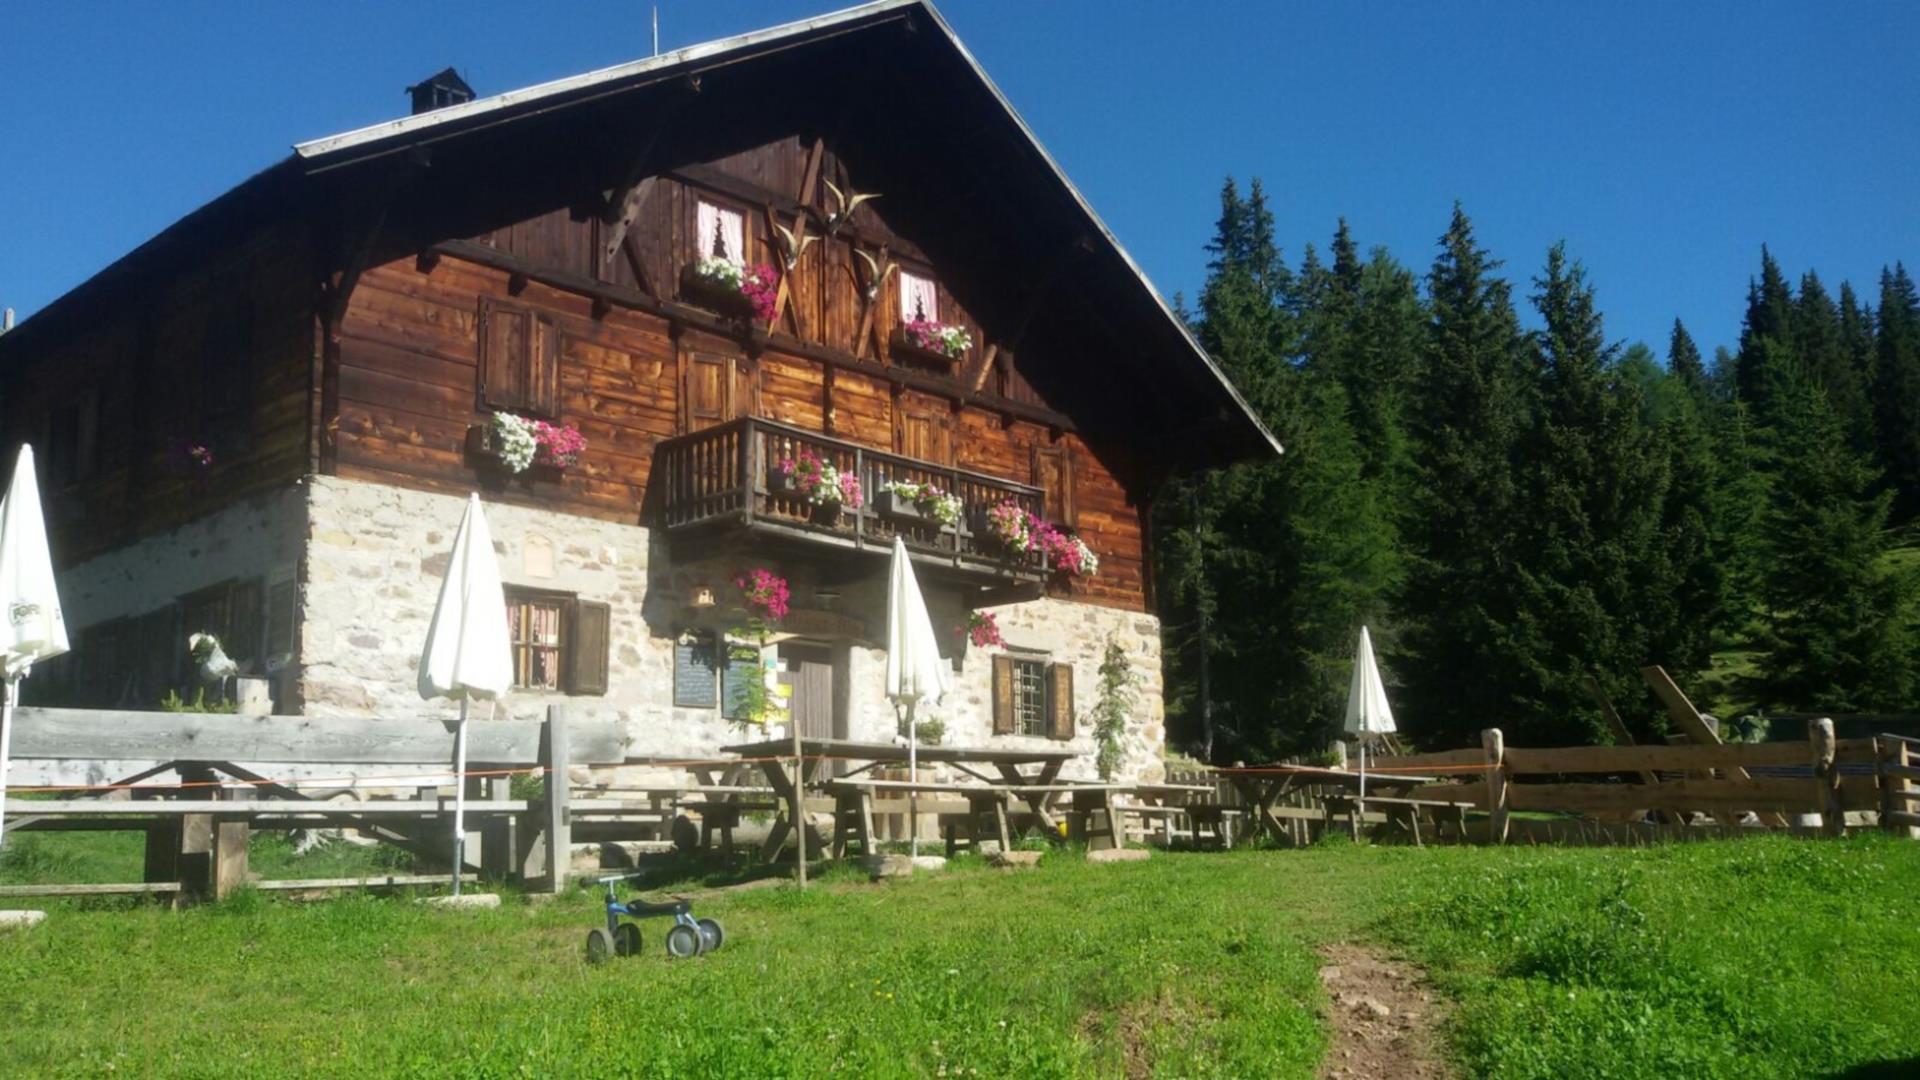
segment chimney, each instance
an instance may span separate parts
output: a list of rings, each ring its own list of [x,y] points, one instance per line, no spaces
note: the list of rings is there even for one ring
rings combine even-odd
[[[15,322],[15,309],[8,307],[0,311],[0,333],[4,333],[13,329]]]
[[[415,115],[473,100],[475,96],[474,90],[451,66],[417,84],[407,87],[407,91],[411,97],[411,112]]]

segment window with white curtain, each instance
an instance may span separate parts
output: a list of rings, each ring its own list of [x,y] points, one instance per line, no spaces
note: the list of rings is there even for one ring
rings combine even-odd
[[[900,301],[900,321],[904,324],[920,319],[939,322],[939,314],[936,284],[932,278],[903,270],[899,275]]]
[[[721,257],[740,266],[745,264],[744,214],[737,211],[703,200],[697,204],[696,219],[696,248],[699,259]]]

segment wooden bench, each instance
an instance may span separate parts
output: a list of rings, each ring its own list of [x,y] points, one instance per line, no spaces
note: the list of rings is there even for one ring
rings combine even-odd
[[[849,841],[857,841],[864,853],[874,854],[873,806],[876,793],[957,796],[967,802],[966,812],[941,812],[938,818],[949,858],[956,854],[962,841],[970,848],[977,848],[983,820],[990,820],[991,836],[1000,842],[1002,851],[1010,849],[1009,807],[1011,796],[1007,787],[929,781],[923,782],[871,779],[837,779],[824,782],[819,787],[834,797],[835,826],[831,846],[833,857],[844,857]]]
[[[1336,817],[1344,813],[1348,819],[1350,835],[1357,840],[1363,823],[1364,809],[1379,809],[1386,817],[1385,826],[1389,829],[1397,828],[1406,833],[1416,847],[1423,845],[1420,823],[1423,816],[1428,819],[1437,838],[1439,825],[1452,823],[1462,836],[1468,804],[1438,800],[1370,796],[1363,800],[1354,794],[1328,794],[1324,799],[1327,826],[1330,830]]]

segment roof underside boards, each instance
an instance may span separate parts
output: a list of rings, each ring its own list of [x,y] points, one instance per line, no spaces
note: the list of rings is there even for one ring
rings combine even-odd
[[[339,246],[357,221],[377,212],[384,222],[376,256],[389,258],[589,199],[631,175],[639,148],[648,148],[647,173],[699,162],[793,134],[826,137],[865,190],[887,192],[888,223],[916,240],[937,265],[993,270],[954,273],[952,283],[987,321],[1016,321],[1037,289],[1047,297],[1028,326],[1022,352],[1052,358],[1059,370],[1027,373],[1091,431],[1151,444],[1153,460],[1170,467],[1202,467],[1275,453],[1280,447],[1178,320],[933,8],[921,0],[883,1],[299,144],[293,155],[189,216],[0,339],[0,365],[37,333],[147,269],[160,269],[294,209],[313,208],[317,233]]]

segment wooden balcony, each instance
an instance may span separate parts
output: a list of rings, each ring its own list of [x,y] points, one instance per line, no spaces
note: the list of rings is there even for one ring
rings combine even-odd
[[[654,483],[661,494],[660,509],[670,538],[737,527],[768,538],[788,538],[819,552],[834,548],[885,555],[899,535],[920,567],[982,587],[1017,585],[1036,595],[1048,572],[1037,552],[1007,553],[993,541],[984,524],[987,509],[1008,500],[1037,515],[1043,512],[1041,489],[977,473],[879,451],[762,418],[744,418],[662,442],[656,450]],[[865,495],[861,507],[818,507],[784,487],[777,463],[805,452],[859,477]],[[896,481],[933,484],[960,497],[965,507],[956,525],[885,513],[883,487]]]

